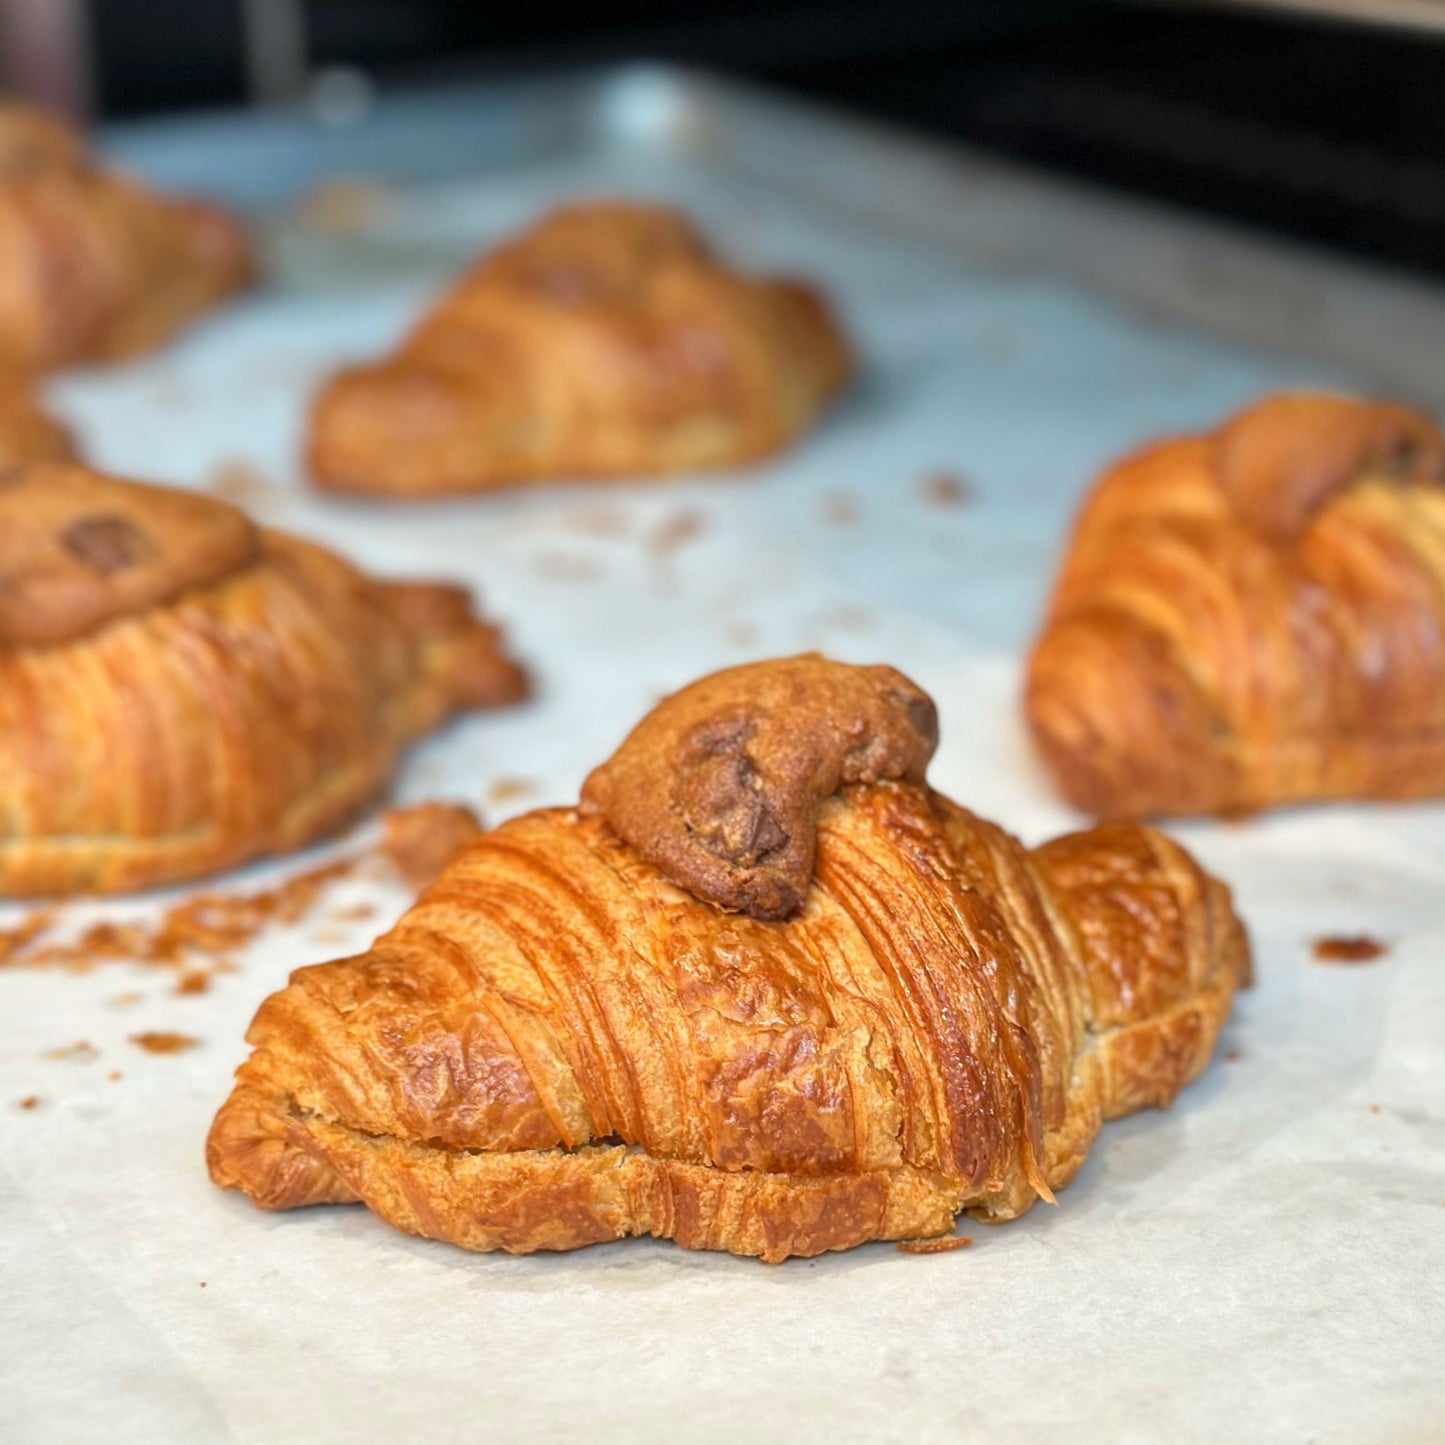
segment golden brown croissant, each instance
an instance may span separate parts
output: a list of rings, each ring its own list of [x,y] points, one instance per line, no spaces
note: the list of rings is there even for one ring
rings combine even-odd
[[[159,345],[197,314],[248,282],[253,272],[249,244],[237,221],[220,207],[193,200],[162,197],[87,160],[79,136],[52,119],[18,106],[0,106],[0,355],[7,365],[30,370],[127,355]]]
[[[661,473],[745,463],[779,450],[803,432],[852,371],[848,345],[820,294],[799,282],[741,276],[715,260],[685,217],[668,208],[614,202],[564,207],[480,261],[445,295],[392,358],[342,371],[322,390],[313,408],[309,445],[310,471],[325,489],[403,497],[477,491],[560,477],[603,477]]]
[[[891,667],[851,668],[810,656],[717,673],[664,702],[587,782],[580,809],[535,811],[480,837],[367,954],[300,970],[262,1005],[247,1036],[254,1049],[211,1130],[207,1152],[212,1177],[270,1209],[360,1200],[397,1228],[480,1250],[565,1249],[639,1233],[778,1261],[877,1239],[938,1235],[961,1209],[1007,1220],[1071,1179],[1104,1119],[1169,1101],[1204,1067],[1250,956],[1226,890],[1164,836],[1137,824],[1111,824],[1031,850],[924,786],[920,775],[935,742],[932,702]]]
[[[1025,709],[1039,745],[1071,802],[1098,816],[1242,812],[1289,801],[1328,798],[1417,798],[1445,792],[1445,436],[1427,418],[1405,408],[1324,395],[1288,394],[1268,398],[1234,417],[1212,435],[1166,440],[1128,457],[1100,479],[1076,524],[1048,619],[1029,664]]]
[[[473,618],[464,591],[443,585],[378,582],[310,542],[257,528],[239,511],[207,496],[113,479],[72,464],[35,463],[0,476],[0,895],[135,889],[211,872],[259,855],[296,848],[339,826],[385,785],[402,746],[460,708],[507,702],[523,692],[521,672],[500,652],[496,630]]]
[[[39,408],[32,394],[28,378],[0,370],[0,470],[31,460],[69,460],[75,457],[74,444],[67,429]]]

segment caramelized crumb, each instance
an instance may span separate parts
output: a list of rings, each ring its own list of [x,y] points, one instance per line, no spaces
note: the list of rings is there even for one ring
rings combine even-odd
[[[207,1282],[201,1280],[198,1287],[203,1289],[207,1287]]]
[[[73,1044],[56,1048],[48,1052],[46,1057],[53,1060],[90,1061],[100,1056],[100,1051],[87,1040],[80,1040]]]
[[[556,552],[545,552],[537,555],[532,562],[533,570],[545,580],[572,583],[590,583],[599,580],[602,575],[602,568],[594,558],[574,553]]]
[[[1379,1104],[1372,1104],[1368,1106],[1370,1113],[1378,1115],[1381,1111]]]
[[[1313,945],[1313,956],[1316,961],[1325,962],[1358,963],[1374,961],[1385,955],[1388,946],[1366,935],[1348,936],[1327,936],[1316,939]]]
[[[383,817],[383,852],[408,884],[417,890],[429,886],[458,853],[482,832],[482,825],[474,813],[463,805],[434,802],[388,810]]]
[[[686,509],[663,518],[647,537],[645,543],[647,550],[655,555],[666,555],[703,532],[706,524],[706,517],[696,510]]]
[[[121,1070],[111,1070],[107,1076],[107,1080],[112,1083],[120,1081],[123,1077]]]
[[[179,995],[194,995],[208,992],[210,981],[210,974],[202,969],[189,970],[182,974],[177,983],[175,993]]]
[[[488,789],[486,796],[487,802],[495,806],[499,806],[535,793],[539,786],[536,780],[530,778],[514,776],[504,776],[495,780]]]
[[[311,908],[324,886],[353,872],[359,860],[352,857],[299,873],[270,889],[254,894],[201,894],[173,906],[155,924],[102,920],[90,926],[77,940],[15,951],[10,957],[0,951],[0,963],[62,966],[83,970],[102,960],[119,960],[177,967],[197,954],[220,959],[229,951],[245,945],[271,923],[294,924]],[[138,1002],[144,996],[131,990],[111,1000],[117,1007]],[[221,971],[220,961],[210,971]]]
[[[50,927],[56,916],[54,909],[47,908],[35,911],[26,916],[18,926],[0,932],[0,964],[7,962],[14,956],[23,952],[30,944]]]
[[[361,921],[374,917],[377,911],[375,904],[359,902],[354,904],[333,910],[330,916],[334,922],[344,922]]]
[[[163,1031],[147,1031],[130,1037],[130,1041],[148,1052],[156,1054],[168,1054],[180,1052],[196,1046],[200,1040],[177,1032]]]
[[[385,181],[373,178],[340,176],[320,181],[299,200],[294,211],[294,221],[302,229],[323,234],[342,234],[364,229],[394,210],[398,203],[397,194]]]
[[[898,1241],[896,1246],[899,1251],[907,1254],[928,1255],[949,1252],[967,1247],[973,1243],[972,1236],[942,1236],[944,1237]]]
[[[212,495],[245,509],[253,509],[264,502],[273,489],[267,478],[252,463],[236,458],[229,458],[221,461],[213,467],[207,479],[206,488]]]
[[[920,487],[921,498],[931,506],[946,508],[961,506],[971,501],[975,494],[974,487],[968,479],[957,473],[949,470],[939,470],[926,477]]]
[[[23,1110],[34,1110],[39,1106],[40,1100],[38,1096],[32,1095],[22,1098],[19,1102],[18,1107]]]

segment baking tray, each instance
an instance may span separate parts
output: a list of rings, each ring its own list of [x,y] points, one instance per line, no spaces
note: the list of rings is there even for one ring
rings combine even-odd
[[[158,180],[225,192],[257,215],[273,281],[151,361],[57,381],[52,396],[103,466],[243,494],[262,520],[320,537],[380,572],[454,575],[475,585],[539,675],[533,705],[463,721],[411,752],[396,794],[480,801],[489,818],[574,795],[580,779],[659,693],[717,665],[806,648],[898,665],[935,693],[944,723],[935,784],[1034,841],[1073,825],[1032,758],[1016,713],[1019,670],[1069,515],[1092,471],[1120,449],[1165,429],[1206,425],[1266,387],[1297,384],[1393,388],[1429,400],[1440,381],[1441,296],[1409,284],[1063,185],[709,79],[650,69],[387,101],[354,128],[328,131],[303,116],[215,117],[111,132],[111,153]],[[478,1256],[397,1235],[357,1208],[264,1215],[207,1182],[200,1147],[258,1000],[298,965],[360,949],[407,900],[384,879],[351,878],[294,927],[270,930],[203,994],[177,995],[174,974],[137,965],[0,971],[0,1440],[611,1440],[1426,1441],[1445,1421],[1445,806],[1298,809],[1241,826],[1191,824],[1175,831],[1236,889],[1256,942],[1260,982],[1239,1004],[1212,1069],[1173,1108],[1112,1123],[1058,1207],[976,1235],[971,1249],[920,1259],[882,1245],[776,1267],[636,1240],[557,1257]],[[295,455],[306,393],[331,366],[382,348],[466,257],[557,198],[616,191],[679,200],[742,262],[807,271],[838,298],[868,363],[859,387],[796,452],[754,472],[660,485],[569,487],[407,509],[319,499],[302,488]],[[1328,968],[1309,959],[1320,933],[1373,934],[1390,946],[1377,965]],[[255,888],[371,839],[371,824],[302,858],[248,868],[225,886]],[[150,915],[173,895],[68,909],[65,924]],[[156,1057],[129,1042],[149,1029],[199,1038],[188,1052]]]

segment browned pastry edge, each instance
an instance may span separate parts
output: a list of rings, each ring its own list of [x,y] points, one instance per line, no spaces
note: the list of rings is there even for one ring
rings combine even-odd
[[[75,464],[35,462],[0,472],[0,645],[23,646],[50,645],[73,640],[119,618],[159,605],[189,589],[214,582],[256,561],[260,546],[259,532],[244,514],[228,504],[198,493],[116,479]]]
[[[784,919],[800,908],[813,879],[817,806],[843,784],[894,779],[921,781],[938,741],[936,708],[928,696],[892,667],[854,668],[808,654],[728,669],[698,680],[664,700],[639,723],[608,762],[591,772],[581,791],[581,811],[601,813],[616,832],[674,883],[717,905],[762,919]]]

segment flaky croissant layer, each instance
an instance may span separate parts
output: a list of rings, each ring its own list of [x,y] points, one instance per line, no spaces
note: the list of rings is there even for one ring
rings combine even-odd
[[[511,701],[526,690],[522,672],[502,651],[497,630],[474,616],[464,590],[443,585],[379,582],[313,543],[257,528],[238,510],[197,494],[127,482],[73,466],[37,463],[0,481],[0,894],[27,895],[135,889],[197,876],[267,853],[296,848],[343,824],[385,786],[403,746],[459,709]]]
[[[564,1249],[638,1233],[778,1260],[880,1239],[939,1234],[964,1210],[1007,1220],[1072,1179],[1103,1119],[1171,1099],[1205,1065],[1236,988],[1248,977],[1248,946],[1225,889],[1162,835],[1131,823],[1104,827],[1032,850],[914,780],[845,783],[817,807],[812,886],[785,921],[726,911],[672,883],[597,811],[546,810],[512,821],[477,841],[367,954],[302,970],[262,1005],[247,1037],[254,1047],[212,1129],[207,1152],[212,1177],[268,1208],[360,1200],[399,1229],[480,1249]],[[886,763],[856,730],[838,729],[855,755]],[[903,708],[917,690],[893,673],[885,691]],[[753,677],[728,702],[773,695]],[[785,729],[741,729],[768,747]],[[776,791],[780,774],[750,757]]]

